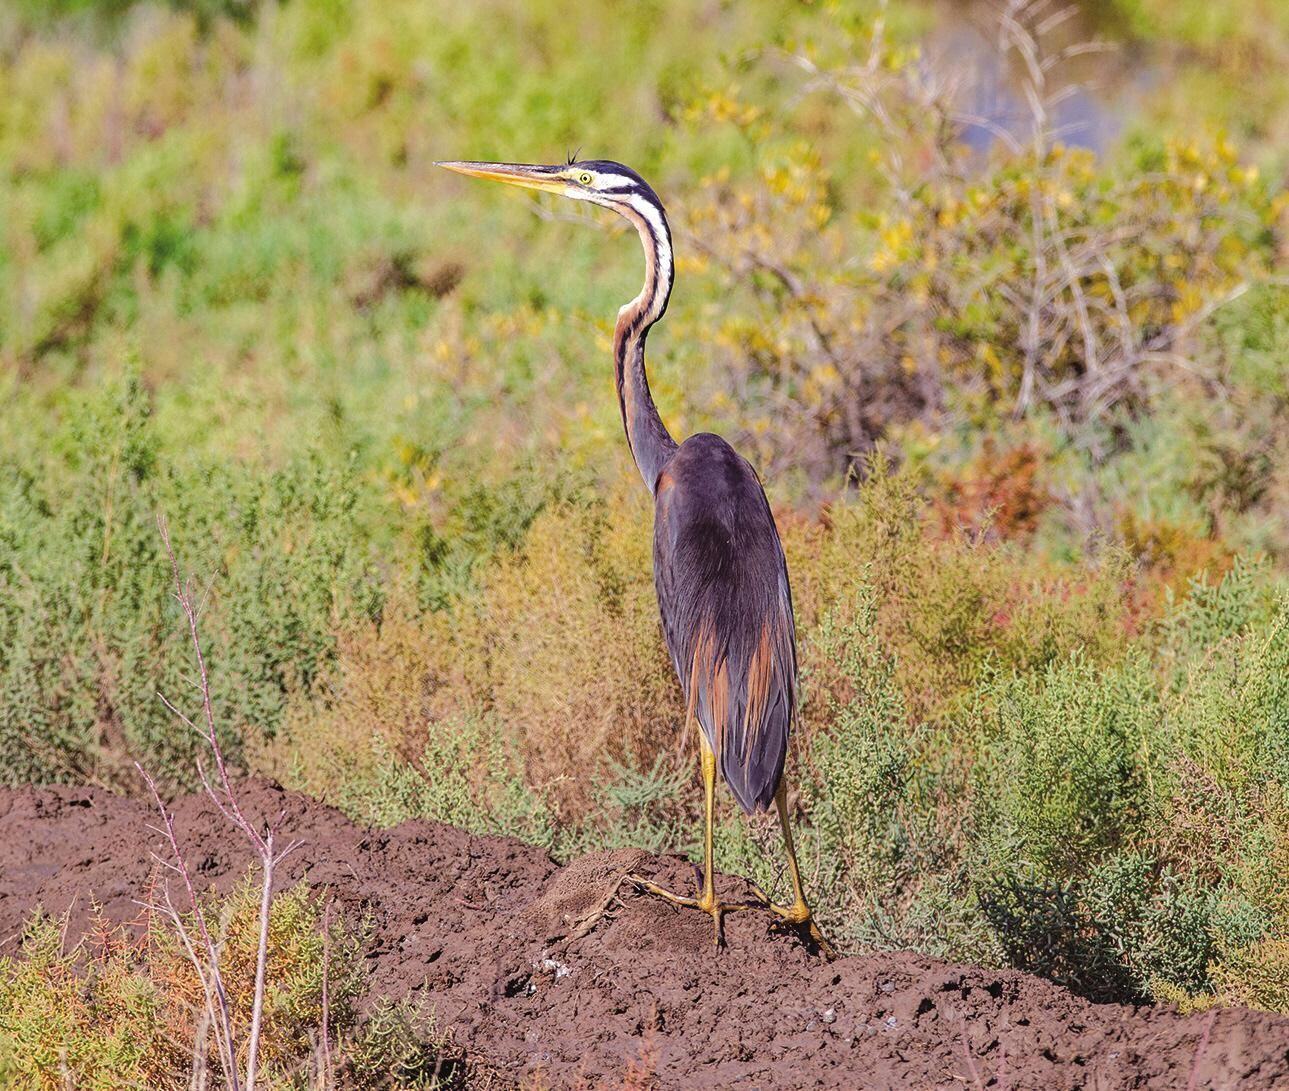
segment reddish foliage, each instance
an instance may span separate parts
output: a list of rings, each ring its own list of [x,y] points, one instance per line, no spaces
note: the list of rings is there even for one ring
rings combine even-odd
[[[1033,534],[1044,511],[1052,505],[1053,498],[1039,480],[1043,455],[1031,444],[1025,443],[1000,453],[993,439],[987,439],[982,454],[964,468],[961,474],[945,481],[933,507],[933,521],[946,537],[963,528],[974,537],[996,540],[1027,538]]]

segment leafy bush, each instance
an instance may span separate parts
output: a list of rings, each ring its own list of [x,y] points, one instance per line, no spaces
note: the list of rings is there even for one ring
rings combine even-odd
[[[1152,714],[1149,683],[1140,664],[1129,664],[1116,671],[1097,670],[1078,659],[1023,677],[1004,678],[983,687],[977,698],[988,711],[973,731],[984,748],[975,770],[977,806],[988,814],[984,826],[993,828],[1000,840],[999,849],[1018,856],[1048,874],[1068,875],[1116,850],[1124,833],[1140,820],[1143,743]]]
[[[415,818],[431,819],[478,832],[522,837],[535,843],[550,839],[550,828],[545,799],[524,781],[503,736],[481,724],[449,720],[427,726],[429,741],[422,752],[407,760],[399,760],[389,751],[382,735],[371,738],[370,766],[357,771],[345,766],[354,756],[344,749],[335,752],[333,774],[339,782],[327,795],[358,819],[380,827]],[[308,747],[312,750],[320,740],[311,737]]]
[[[37,915],[27,924],[20,958],[0,960],[0,1067],[9,1087],[33,1089],[75,1086],[187,1088],[193,1073],[194,1043],[212,1032],[199,1019],[204,1007],[203,987],[177,937],[162,920],[148,919],[139,940],[126,930],[101,926],[76,948],[64,952],[61,922]],[[261,1045],[262,1073],[270,1088],[305,1087],[321,1032],[323,977],[326,973],[331,1039],[338,1051],[364,1033],[355,1005],[365,986],[360,933],[337,918],[324,925],[322,907],[302,886],[275,897],[270,918],[268,980]],[[258,944],[259,891],[246,882],[208,912],[211,919],[224,921],[221,963],[235,1028],[249,1024]]]
[[[701,126],[738,127],[758,149],[751,178],[710,177],[686,224],[700,243],[700,264],[733,303],[718,333],[717,405],[738,389],[746,416],[741,440],[767,468],[789,467],[817,479],[845,472],[880,439],[940,430],[946,412],[989,427],[1005,415],[1050,417],[1063,440],[1103,459],[1121,449],[1123,420],[1147,411],[1192,370],[1190,336],[1210,315],[1274,267],[1273,234],[1285,206],[1229,141],[1147,141],[1114,168],[1053,138],[1043,104],[1050,95],[1041,36],[1023,34],[1007,47],[1035,60],[1027,71],[1037,115],[1031,143],[999,130],[1001,148],[981,170],[971,170],[954,119],[962,113],[907,51],[883,38],[879,22],[860,19],[856,29],[838,25],[828,46],[802,49],[791,58],[811,76],[805,90],[833,94],[854,108],[878,147],[885,183],[867,196],[882,211],[843,217],[836,196],[846,186],[795,133],[788,117],[747,104],[724,105],[722,93],[696,115]]]
[[[0,773],[8,783],[36,779],[93,779],[120,783],[135,758],[171,773],[190,768],[195,740],[177,732],[157,693],[183,703],[189,688],[183,677],[182,633],[169,600],[170,572],[156,527],[157,514],[169,513],[183,547],[217,584],[210,599],[211,667],[219,679],[217,720],[229,729],[228,745],[236,753],[244,733],[272,735],[282,720],[289,692],[309,688],[333,655],[335,614],[375,612],[379,602],[350,473],[305,456],[280,473],[260,477],[228,465],[162,461],[149,394],[135,377],[71,400],[45,454],[38,448],[0,460]]]

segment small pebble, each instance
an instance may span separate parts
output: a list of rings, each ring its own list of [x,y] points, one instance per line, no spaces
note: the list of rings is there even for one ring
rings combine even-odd
[[[571,974],[571,970],[568,966],[557,960],[551,958],[547,958],[542,961],[541,965],[542,969],[552,973],[557,981],[560,979]]]

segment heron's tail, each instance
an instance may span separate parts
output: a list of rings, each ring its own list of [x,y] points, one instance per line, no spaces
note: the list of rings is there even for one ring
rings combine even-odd
[[[721,641],[714,638],[725,626],[703,625],[693,650],[687,695],[691,713],[698,721],[716,756],[721,775],[745,813],[769,810],[784,770],[788,741],[795,713],[795,658],[791,614],[773,610],[752,632]]]

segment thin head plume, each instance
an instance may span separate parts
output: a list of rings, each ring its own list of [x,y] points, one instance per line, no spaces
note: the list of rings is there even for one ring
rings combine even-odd
[[[566,165],[572,165],[578,161],[580,154],[580,146],[576,149],[567,155]]]

